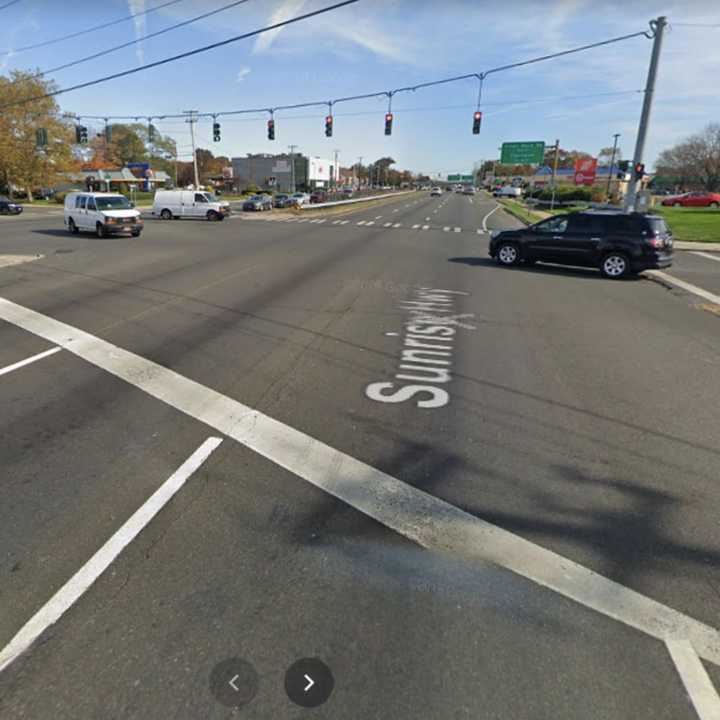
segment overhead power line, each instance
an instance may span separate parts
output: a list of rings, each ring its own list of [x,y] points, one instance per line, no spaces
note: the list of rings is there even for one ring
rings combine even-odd
[[[171,26],[99,52],[55,67],[39,71],[35,76],[41,76],[60,71],[83,63],[148,40],[166,33],[194,23],[248,2],[248,0],[236,0],[217,9],[202,14]]]
[[[13,5],[17,4],[21,0],[12,0],[4,5],[0,5],[0,10],[3,10]]]
[[[273,30],[293,24],[358,2],[358,0],[344,0],[341,2],[313,11],[252,31],[166,58],[89,81],[65,88],[27,98],[0,106],[0,110],[46,98],[55,96],[123,77],[192,56]]]
[[[142,17],[166,7],[176,4],[185,0],[169,0],[169,1],[141,12],[125,16],[121,18],[66,35],[37,43],[16,48],[9,50],[0,51],[0,55],[6,55],[15,54],[29,50],[44,47],[87,34],[108,28],[135,18]],[[19,0],[14,1],[19,2]]]

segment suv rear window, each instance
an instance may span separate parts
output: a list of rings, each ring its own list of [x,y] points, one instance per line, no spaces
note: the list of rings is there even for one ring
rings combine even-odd
[[[664,218],[656,216],[648,216],[647,221],[650,226],[650,229],[656,234],[670,234],[670,231],[664,219]]]

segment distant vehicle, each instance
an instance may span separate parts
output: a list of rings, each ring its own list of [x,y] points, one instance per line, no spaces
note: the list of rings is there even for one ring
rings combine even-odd
[[[497,231],[492,234],[488,253],[502,266],[513,266],[523,262],[530,264],[540,261],[574,266],[597,267],[606,278],[617,279],[652,268],[665,268],[672,265],[673,237],[663,218],[656,215],[597,210],[574,213],[548,218],[528,227],[516,230]]]
[[[351,198],[353,196],[354,192],[353,188],[351,187],[343,187],[341,191],[342,195],[347,199]]]
[[[8,198],[4,196],[0,196],[0,214],[7,215],[17,215],[23,212],[23,206],[17,203],[15,203]]]
[[[82,230],[95,232],[97,236],[103,238],[109,235],[128,232],[134,237],[139,237],[143,227],[143,221],[139,213],[124,195],[114,193],[72,192],[66,195],[64,206],[64,223],[69,231],[74,234]]]
[[[309,203],[309,194],[302,192],[297,192],[292,195],[290,199],[292,205],[298,206],[303,205]]]
[[[517,198],[522,197],[522,192],[521,188],[511,186],[507,185],[493,191],[493,195],[496,197],[508,197]]]
[[[462,193],[463,191],[463,186],[461,185],[455,185],[454,190],[457,193]]]
[[[290,194],[280,193],[274,196],[273,203],[274,207],[279,208],[284,208],[288,207],[292,204]]]
[[[242,206],[243,211],[257,211],[272,210],[273,202],[270,196],[262,194],[256,194],[245,200]]]
[[[324,203],[328,201],[328,196],[326,191],[318,189],[311,193],[310,197],[309,202],[313,204]]]
[[[184,190],[157,190],[154,197],[152,215],[167,220],[179,218],[204,218],[208,220],[217,221],[223,220],[230,212],[229,202],[219,201],[213,193],[208,191]]]
[[[473,195],[477,192],[474,186],[465,186],[463,189],[463,194],[468,195]]]
[[[443,190],[439,187],[433,187],[430,193],[432,198],[432,196],[442,196]]]
[[[711,207],[716,208],[720,207],[720,194],[707,192],[690,192],[668,198],[662,201],[662,206],[685,207]]]

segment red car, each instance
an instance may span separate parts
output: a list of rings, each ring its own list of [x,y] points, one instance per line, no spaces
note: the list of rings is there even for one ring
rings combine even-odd
[[[711,207],[716,208],[720,207],[720,193],[700,192],[689,192],[681,195],[668,198],[662,201],[662,206],[685,207]]]
[[[325,203],[328,201],[328,197],[327,193],[323,190],[315,190],[310,196],[310,203],[314,204],[321,203]]]

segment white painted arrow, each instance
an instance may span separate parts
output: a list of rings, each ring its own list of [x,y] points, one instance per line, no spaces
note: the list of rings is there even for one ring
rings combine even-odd
[[[309,675],[305,674],[304,677],[308,682],[307,686],[304,688],[304,692],[307,692],[315,683]]]

